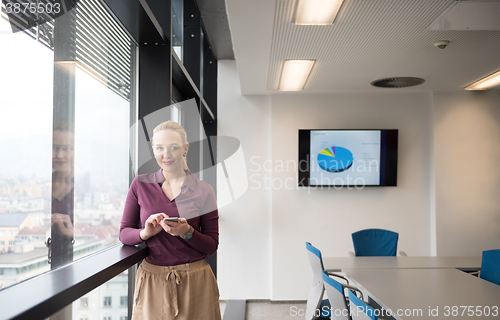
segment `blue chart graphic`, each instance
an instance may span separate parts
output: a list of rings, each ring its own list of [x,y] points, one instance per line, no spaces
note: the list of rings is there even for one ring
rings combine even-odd
[[[353,163],[353,154],[347,149],[340,147],[333,146],[324,149],[319,152],[318,157],[318,163],[321,169],[330,172],[342,172],[349,169]]]

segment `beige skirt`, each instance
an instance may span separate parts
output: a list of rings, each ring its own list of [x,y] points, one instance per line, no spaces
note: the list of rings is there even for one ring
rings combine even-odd
[[[172,319],[179,320],[221,320],[219,300],[219,293],[217,283],[209,264],[202,260],[196,262],[174,266],[159,266],[153,265],[143,260],[137,272],[134,296],[134,303],[132,320],[168,320]]]

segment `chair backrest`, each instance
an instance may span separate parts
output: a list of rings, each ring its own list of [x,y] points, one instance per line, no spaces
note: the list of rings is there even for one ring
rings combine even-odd
[[[377,320],[378,318],[374,308],[368,305],[356,296],[357,295],[350,290],[349,291],[350,309],[350,313],[352,320]]]
[[[396,256],[397,253],[398,233],[392,231],[381,229],[364,229],[356,232],[352,234],[353,243],[356,256]]]
[[[500,286],[500,249],[491,250],[483,251],[482,256],[482,261],[480,274],[480,278],[494,283]]]
[[[349,310],[347,304],[344,293],[344,286],[340,283],[330,277],[326,271],[322,271],[322,277],[325,287],[326,292],[331,306],[331,320],[350,320],[349,314]]]
[[[322,277],[322,271],[324,270],[321,253],[318,249],[313,246],[308,242],[306,242],[306,246],[309,260],[313,274],[313,279],[307,303],[305,315],[305,320],[310,320],[314,318],[318,315],[318,311],[320,307],[321,302],[323,298],[324,291],[324,287]]]

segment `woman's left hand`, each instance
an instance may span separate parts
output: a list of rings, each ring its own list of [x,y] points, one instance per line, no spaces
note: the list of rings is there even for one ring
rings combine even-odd
[[[186,234],[190,229],[190,227],[185,218],[180,218],[179,217],[178,222],[167,221],[161,220],[160,224],[166,232],[173,236],[182,236]]]

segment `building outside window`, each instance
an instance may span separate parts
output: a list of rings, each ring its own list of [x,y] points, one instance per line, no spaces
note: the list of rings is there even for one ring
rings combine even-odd
[[[79,319],[82,315],[86,315],[91,319],[99,320],[105,317],[111,317],[116,320],[122,316],[127,315],[128,311],[126,307],[120,305],[121,297],[127,297],[128,289],[128,272],[124,272],[115,277],[93,290],[87,293],[83,298],[87,298],[88,307],[82,306],[81,298],[73,302],[72,307],[73,319]]]
[[[103,298],[103,306],[111,306],[112,304],[112,297],[108,296],[107,296]]]
[[[88,297],[82,297],[84,298],[80,298],[80,307],[83,308],[88,308],[89,304]]]
[[[128,307],[128,296],[120,296],[120,306],[126,307],[127,305]]]

